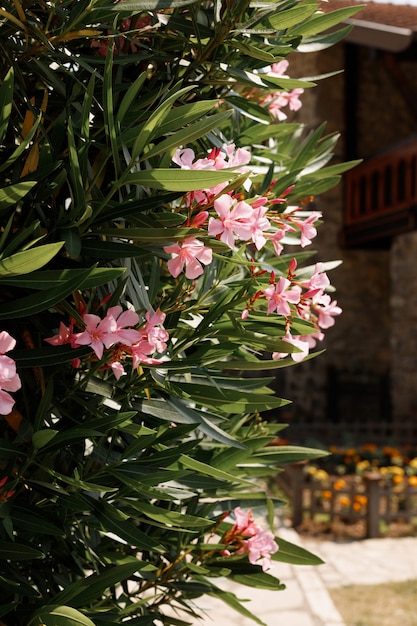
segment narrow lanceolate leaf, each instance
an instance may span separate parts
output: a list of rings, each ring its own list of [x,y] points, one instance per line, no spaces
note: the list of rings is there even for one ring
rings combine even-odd
[[[18,202],[29,192],[36,183],[36,181],[23,181],[7,186],[0,189],[0,212],[1,212],[16,204]]]
[[[78,277],[67,281],[58,287],[13,300],[13,301],[2,304],[0,312],[0,319],[22,318],[39,312],[45,310],[61,301],[71,294],[75,290],[80,288],[84,284],[84,280],[88,277],[92,269],[84,270]]]
[[[317,14],[306,20],[295,25],[288,30],[288,34],[292,36],[297,35],[301,35],[304,37],[317,34],[327,30],[337,25],[357,13],[361,9],[360,5],[355,5],[357,6],[344,7],[325,14],[321,13]]]
[[[19,252],[4,259],[0,260],[0,277],[7,276],[15,276],[29,273],[38,270],[49,262],[59,251],[63,247],[63,242],[59,242],[55,243],[47,244]]]
[[[132,13],[146,11],[167,9],[168,8],[175,8],[189,5],[194,3],[197,0],[126,0],[120,4],[110,4],[107,6],[100,7],[100,10],[109,10],[120,13],[124,13],[127,12]]]
[[[301,547],[291,543],[277,536],[276,541],[279,547],[278,551],[272,555],[272,560],[276,561],[289,563],[299,565],[318,565],[324,563],[320,558]]]
[[[130,545],[142,550],[154,550],[158,552],[164,552],[164,547],[151,537],[147,535],[128,520],[126,516],[124,515],[113,506],[102,501],[97,502],[91,498],[88,499],[95,511],[98,522],[101,524],[101,530],[104,532],[112,532]]]
[[[29,626],[95,626],[92,620],[76,609],[70,606],[54,605],[49,605],[42,608],[29,623]]]
[[[13,95],[14,77],[14,71],[12,66],[7,73],[0,87],[0,144],[2,141],[7,129],[10,115],[12,108]]]
[[[167,169],[157,168],[132,173],[124,177],[120,185],[124,184],[129,185],[137,185],[157,189],[161,189],[169,191],[181,191],[183,192],[194,191],[215,186],[223,182],[227,182],[236,178],[239,174],[230,170],[213,171],[201,170],[186,170],[171,168]]]
[[[158,129],[160,125],[166,117],[172,106],[178,98],[191,90],[194,86],[188,86],[176,92],[165,99],[163,103],[152,113],[141,129],[136,139],[132,148],[132,162],[137,161],[136,160],[153,137],[158,136]]]
[[[230,117],[232,112],[228,111],[207,117],[171,135],[166,139],[156,145],[148,151],[144,153],[144,158],[148,159],[160,154],[164,154],[183,144],[191,143],[193,141],[203,136]]]
[[[212,586],[212,590],[209,595],[218,598],[242,616],[247,617],[252,620],[260,626],[267,626],[263,621],[248,610],[241,602],[236,595],[230,592],[225,591],[218,587]]]
[[[10,284],[22,287],[43,290],[49,289],[54,286],[65,285],[66,281],[78,279],[79,283],[86,289],[93,288],[120,278],[125,271],[125,268],[92,268],[85,279],[85,269],[46,270],[33,272],[28,276],[23,275],[15,277],[0,277],[0,284]]]
[[[43,558],[44,554],[39,550],[30,546],[18,543],[2,541],[0,541],[0,560],[10,560],[14,561],[29,560]]]
[[[71,603],[71,606],[78,607],[85,606],[101,597],[106,590],[136,574],[142,570],[151,571],[156,568],[150,564],[138,560],[135,562],[131,562],[117,565],[117,567],[109,567],[98,574],[94,574],[76,582],[70,585],[55,597],[55,601],[66,602]]]

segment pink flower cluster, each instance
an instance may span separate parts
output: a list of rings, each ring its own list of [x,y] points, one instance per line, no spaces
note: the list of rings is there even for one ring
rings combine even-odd
[[[191,170],[207,170],[212,171],[221,170],[227,168],[232,168],[243,173],[249,170],[244,166],[249,163],[251,155],[249,151],[243,148],[236,148],[235,144],[225,145],[220,149],[214,148],[208,153],[207,157],[200,159],[195,159],[195,153],[191,148],[179,149],[175,152],[172,161],[182,169]],[[224,182],[215,186],[187,193],[185,198],[188,207],[194,202],[207,204],[226,187],[228,183]]]
[[[15,392],[21,388],[21,381],[19,376],[16,371],[16,362],[5,354],[16,346],[16,340],[10,336],[8,332],[2,331],[0,334],[0,415],[7,415],[12,411],[15,401],[8,392]]]
[[[301,361],[308,355],[310,348],[314,347],[317,341],[322,341],[324,337],[322,330],[329,328],[335,324],[334,317],[340,315],[342,310],[325,291],[330,282],[326,274],[322,263],[317,263],[311,278],[297,282],[295,272],[297,265],[294,258],[290,265],[290,278],[280,277],[276,283],[273,277],[270,286],[261,293],[268,301],[268,313],[276,312],[287,317],[287,331],[282,340],[296,347],[300,350],[291,354],[293,361]],[[291,323],[290,317],[294,314],[302,319],[312,322],[318,330],[310,335],[302,336],[292,336],[290,331]],[[288,356],[288,353],[282,353],[274,352],[273,358],[278,359]]]
[[[105,349],[110,351],[107,356],[106,366],[111,368],[117,380],[126,373],[122,362],[131,357],[133,368],[139,367],[140,363],[153,364],[159,364],[160,360],[152,358],[153,353],[161,353],[165,351],[169,337],[168,333],[162,326],[166,315],[159,310],[154,313],[148,311],[145,316],[146,324],[138,329],[131,328],[139,323],[139,315],[133,310],[123,310],[121,306],[114,306],[109,308],[104,318],[94,314],[83,313],[82,317],[85,327],[83,331],[74,333],[74,321],[67,327],[61,321],[59,331],[55,336],[44,340],[52,345],[58,345],[69,344],[74,348],[82,346],[90,346],[98,359],[102,360]],[[77,368],[80,364],[79,360],[74,360],[73,363]]]
[[[276,91],[269,94],[262,100],[262,103],[268,105],[268,110],[274,118],[280,121],[287,119],[287,115],[282,109],[288,106],[291,111],[296,111],[300,109],[302,105],[302,103],[299,98],[304,92],[304,89],[300,88],[296,88],[288,92]],[[285,74],[289,64],[287,60],[283,60],[270,66],[267,70],[267,74],[271,76],[287,78],[289,77]]]
[[[238,555],[247,554],[251,564],[256,565],[261,565],[264,572],[271,567],[271,555],[278,551],[278,546],[272,533],[264,530],[254,521],[251,509],[246,512],[237,506],[233,511],[236,521],[231,530],[225,533],[222,542],[228,545],[229,549],[223,550],[222,554],[229,557],[232,553]]]

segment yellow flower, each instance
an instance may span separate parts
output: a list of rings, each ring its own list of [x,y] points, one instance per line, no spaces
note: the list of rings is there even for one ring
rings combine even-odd
[[[315,474],[315,479],[321,482],[324,481],[328,480],[329,476],[329,475],[326,471],[322,469],[318,469]]]

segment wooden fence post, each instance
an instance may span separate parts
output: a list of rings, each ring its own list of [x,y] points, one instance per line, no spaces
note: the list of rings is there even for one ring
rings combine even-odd
[[[291,464],[292,489],[293,497],[292,503],[293,509],[293,520],[292,518],[293,527],[299,526],[303,520],[303,492],[304,470],[306,463],[305,461],[298,463]]]
[[[380,536],[379,523],[380,500],[379,483],[381,479],[381,475],[377,472],[368,472],[363,475],[364,482],[366,487],[367,501],[366,530],[366,538],[376,538]]]

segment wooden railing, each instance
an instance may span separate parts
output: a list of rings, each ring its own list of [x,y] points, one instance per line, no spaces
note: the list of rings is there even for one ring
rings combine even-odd
[[[345,177],[345,215],[344,242],[348,248],[377,241],[389,241],[394,235],[414,229],[417,225],[416,217],[417,199],[417,140],[413,139],[366,161],[347,173]]]
[[[400,490],[392,485],[378,472],[370,472],[363,475],[361,479],[348,482],[340,478],[330,476],[326,484],[308,477],[304,471],[304,463],[299,463],[288,467],[285,471],[277,475],[275,481],[289,499],[292,511],[292,525],[296,528],[301,525],[306,517],[314,520],[317,515],[322,520],[327,517],[331,524],[337,517],[349,523],[354,523],[360,520],[364,520],[364,538],[374,538],[380,536],[381,522],[387,526],[392,522],[414,523],[417,519],[417,487],[410,485],[406,480]],[[341,487],[339,483],[347,483]]]

